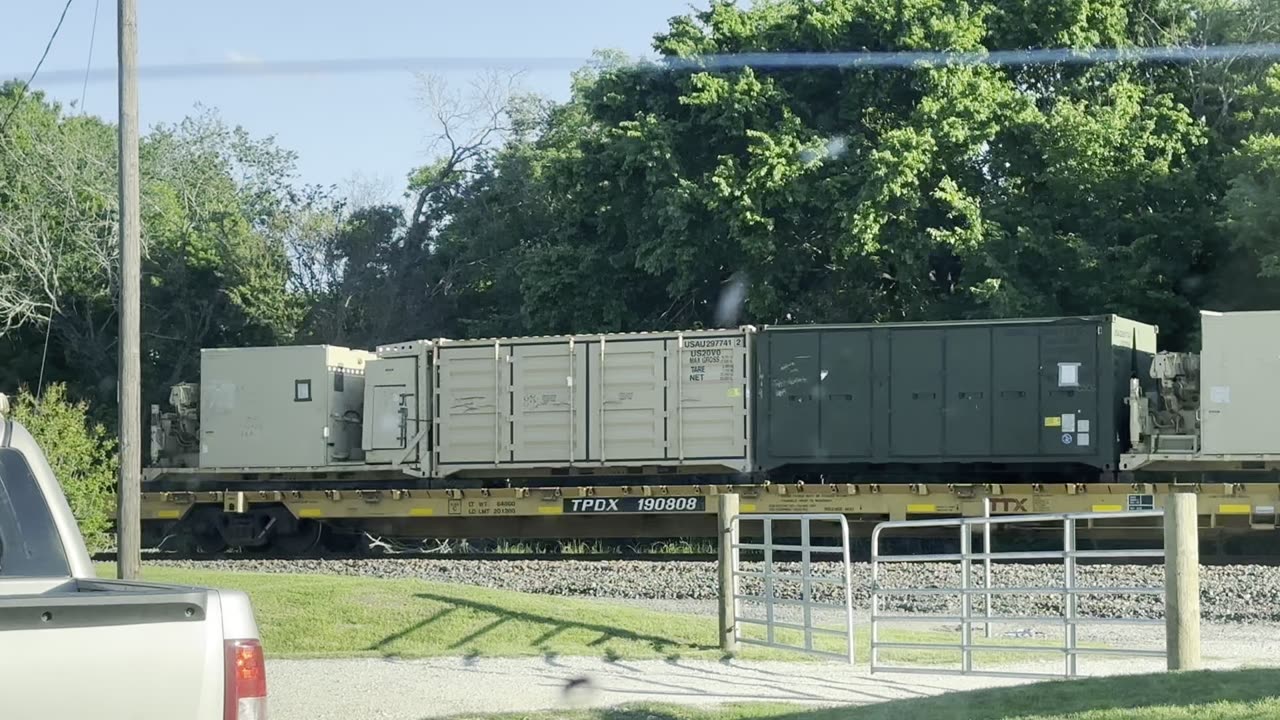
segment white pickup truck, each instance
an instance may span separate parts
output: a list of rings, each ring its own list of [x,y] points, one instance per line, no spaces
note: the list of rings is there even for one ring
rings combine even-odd
[[[7,415],[7,400],[0,394],[0,717],[4,720],[261,720],[266,717],[265,662],[250,602],[244,593],[148,583],[98,579],[67,503],[45,457],[29,433]]]

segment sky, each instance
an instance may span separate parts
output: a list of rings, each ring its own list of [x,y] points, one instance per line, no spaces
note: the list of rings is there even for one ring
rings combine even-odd
[[[632,56],[652,56],[651,36],[666,28],[666,19],[706,5],[705,0],[369,0],[358,3],[347,0],[138,0],[140,118],[143,128],[178,121],[201,105],[216,108],[226,121],[243,126],[254,136],[274,135],[280,145],[297,152],[300,181],[375,192],[380,200],[398,200],[409,169],[428,160],[433,124],[420,102],[414,70],[276,75],[253,73],[253,65],[263,62],[421,58],[453,60],[423,67],[461,89],[485,67],[522,70],[521,88],[558,100],[567,99],[571,70],[598,49],[618,49]],[[75,0],[34,85],[65,105],[115,121],[116,115],[116,0]],[[61,13],[65,0],[14,0],[0,19],[0,80],[29,77]],[[232,73],[175,77],[147,69],[182,64],[224,64]]]

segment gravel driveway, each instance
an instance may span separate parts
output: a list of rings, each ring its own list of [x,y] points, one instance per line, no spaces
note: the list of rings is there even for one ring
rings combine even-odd
[[[864,704],[987,687],[1006,686],[1029,681],[996,678],[881,674],[871,678],[864,662],[854,667],[839,663],[675,661],[608,661],[590,658],[545,658],[493,659],[442,658],[412,661],[373,659],[270,661],[268,667],[272,720],[403,720],[498,712],[526,712],[638,702],[709,704],[736,702],[788,702],[814,706]],[[1095,675],[1158,671],[1163,668],[1159,661],[1108,660],[1081,668]],[[1206,665],[1217,668],[1240,667],[1241,661],[1211,660]],[[586,678],[585,687],[565,688],[571,680]],[[1026,668],[1042,672],[1048,668],[1040,665]]]

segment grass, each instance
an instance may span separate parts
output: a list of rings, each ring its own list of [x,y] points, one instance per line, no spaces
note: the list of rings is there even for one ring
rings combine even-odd
[[[245,573],[145,566],[143,579],[159,582],[240,590],[251,596],[265,649],[272,658],[487,656],[591,656],[609,659],[723,659],[718,644],[716,619],[635,608],[620,603],[538,595],[422,581],[316,575]],[[956,664],[959,654],[942,651],[897,651],[884,659],[891,663]],[[899,630],[882,632],[885,640],[924,642],[952,642],[955,633]],[[746,646],[737,658],[803,660],[812,657],[792,652]],[[995,663],[1039,658],[1039,654],[986,652],[981,659]],[[868,658],[869,643],[865,625],[857,628],[855,650],[860,663]],[[843,638],[818,635],[814,640],[816,648],[843,653]],[[799,644],[800,633],[779,631],[779,640]],[[101,564],[99,574],[113,577],[114,566]]]
[[[1233,671],[1210,671],[1042,682],[1032,685],[990,689],[881,703],[865,706],[810,710],[791,705],[740,704],[706,708],[662,705],[632,705],[594,710],[487,716],[493,720],[673,720],[891,720],[1145,720],[1271,720],[1280,716],[1280,669],[1249,669]]]

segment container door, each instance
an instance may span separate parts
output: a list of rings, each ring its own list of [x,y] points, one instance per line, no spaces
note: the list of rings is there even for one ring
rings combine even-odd
[[[864,330],[827,330],[821,334],[819,385],[821,455],[827,457],[868,457],[871,452],[871,333]]]
[[[670,433],[673,440],[668,451],[671,456],[686,461],[737,459],[747,457],[747,437],[746,370],[747,356],[745,336],[694,335],[685,337],[682,349],[678,339],[667,339],[674,382],[669,383],[670,402],[675,405]]]
[[[567,464],[584,461],[587,456],[586,427],[588,422],[585,378],[587,370],[587,345],[581,342],[556,341],[545,344],[514,345],[511,349],[512,363],[511,459],[518,463],[537,463],[550,462]]]
[[[993,377],[993,453],[998,456],[1012,456],[1033,457],[1039,454],[1039,431],[1041,420],[1038,410],[1039,402],[1039,335],[1037,327],[996,327],[992,329],[993,347],[992,365]]]
[[[786,332],[778,331],[764,334],[769,347],[766,398],[762,398],[768,409],[769,451],[773,456],[783,458],[814,458],[821,450],[819,428],[819,332]]]
[[[363,421],[363,446],[366,451],[389,450],[403,450],[419,432],[421,419],[416,417],[416,391],[417,360],[413,356],[370,360],[367,364],[365,377],[366,399]]]
[[[667,342],[662,339],[640,340],[620,340],[593,341],[585,348],[589,356],[589,381],[584,384],[587,389],[586,404],[593,419],[587,428],[589,435],[590,458],[604,463],[666,459],[665,417],[668,411],[667,382]]]
[[[1099,336],[1097,324],[1064,324],[1047,326],[1041,329],[1040,341],[1041,375],[1041,410],[1043,417],[1041,429],[1041,451],[1047,455],[1089,455],[1094,453],[1099,425],[1097,391],[1099,378],[1097,365]]]
[[[945,440],[945,453],[949,456],[982,456],[991,454],[992,437],[991,394],[991,330],[986,328],[948,330],[946,337]]]
[[[504,424],[501,410],[509,398],[510,366],[505,359],[510,347],[461,346],[441,348],[438,353],[437,414],[437,443],[440,465],[488,465],[509,460],[509,451],[500,432],[509,432],[509,425]]]
[[[891,429],[890,451],[892,455],[926,457],[941,455],[942,448],[943,331],[929,329],[892,331],[889,337],[891,349]]]

